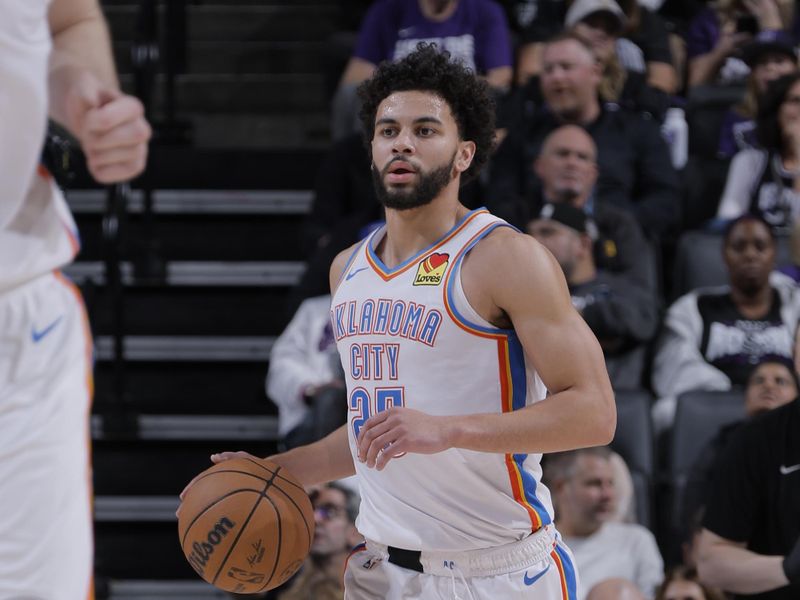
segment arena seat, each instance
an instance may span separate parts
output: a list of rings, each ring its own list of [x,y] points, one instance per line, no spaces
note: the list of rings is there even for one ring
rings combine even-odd
[[[639,523],[647,527],[651,527],[652,515],[652,493],[655,462],[654,456],[655,448],[650,412],[652,401],[651,395],[645,390],[624,390],[616,392],[617,420],[617,430],[611,445],[612,449],[619,453],[626,462],[631,472],[636,500],[636,516]]]
[[[678,397],[676,415],[668,450],[668,475],[670,491],[669,515],[668,520],[671,530],[677,535],[682,531],[681,508],[688,475],[695,462],[704,448],[722,427],[745,418],[743,396],[741,392],[733,391],[706,391],[699,390],[686,392]]]

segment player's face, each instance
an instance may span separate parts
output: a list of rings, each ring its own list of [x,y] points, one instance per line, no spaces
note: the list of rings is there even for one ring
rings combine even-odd
[[[587,455],[582,455],[576,461],[575,472],[570,485],[570,492],[571,502],[575,517],[584,529],[591,530],[598,528],[613,515],[616,500],[614,491],[613,472],[610,461],[602,457]]]
[[[543,54],[543,62],[540,80],[541,90],[546,102],[552,111],[566,121],[576,121],[596,98],[600,79],[600,71],[595,59],[587,49],[574,40],[564,40],[546,45]]]
[[[475,144],[460,141],[457,124],[446,101],[433,93],[417,91],[406,91],[390,94],[377,108],[375,129],[372,141],[373,179],[378,197],[387,209],[404,210],[426,205],[435,199],[449,185],[457,186],[456,175],[468,168],[472,155],[469,151]]]
[[[535,166],[535,171],[543,183],[545,196],[555,202],[573,202],[580,207],[585,203],[597,179],[597,171],[594,142],[586,132],[574,126],[566,126],[551,134],[544,146]]]
[[[776,257],[775,241],[771,238],[768,228],[762,223],[754,220],[744,220],[736,225],[730,234],[724,249],[724,259],[729,272],[731,286],[747,294],[754,294],[769,284],[769,274],[774,269]]]
[[[353,526],[349,521],[346,509],[346,497],[340,490],[328,488],[322,488],[313,499],[315,519],[315,532],[310,554],[317,556],[324,556],[344,551],[349,547],[349,536]]]
[[[749,379],[745,395],[745,409],[748,416],[750,416],[776,408],[792,401],[797,395],[798,391],[788,367],[778,363],[766,363],[757,367]]]

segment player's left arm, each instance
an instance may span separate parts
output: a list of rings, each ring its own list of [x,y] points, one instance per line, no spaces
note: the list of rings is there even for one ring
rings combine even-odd
[[[402,452],[435,453],[454,447],[493,453],[533,453],[552,452],[610,443],[616,427],[615,402],[600,346],[589,328],[572,306],[565,280],[558,264],[549,252],[531,237],[509,231],[498,231],[477,245],[464,263],[462,279],[468,298],[479,313],[495,312],[495,319],[510,318],[527,355],[550,392],[547,398],[535,404],[510,413],[454,416],[432,416],[407,408],[392,408],[372,416],[362,429],[359,438],[359,459],[380,469],[394,456]],[[392,452],[379,452],[391,443]]]
[[[144,169],[151,130],[144,117],[143,106],[137,98],[124,94],[120,90],[114,65],[108,28],[97,0],[52,0],[48,17],[53,44],[48,77],[50,116],[69,130],[80,143],[86,157],[89,171],[102,184],[132,179]]]

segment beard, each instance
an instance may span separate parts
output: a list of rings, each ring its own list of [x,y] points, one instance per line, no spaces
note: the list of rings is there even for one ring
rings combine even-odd
[[[400,211],[408,210],[426,205],[433,201],[452,180],[452,171],[456,154],[455,152],[449,163],[428,172],[417,171],[418,181],[415,185],[409,185],[401,189],[395,190],[388,189],[384,182],[384,178],[390,166],[391,162],[380,172],[374,164],[371,169],[374,187],[379,201],[384,207]]]

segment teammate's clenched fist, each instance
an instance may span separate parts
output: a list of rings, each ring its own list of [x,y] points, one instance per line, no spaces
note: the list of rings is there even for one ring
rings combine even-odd
[[[145,167],[148,149],[147,145],[153,131],[144,117],[143,104],[136,98],[104,85],[91,74],[86,73],[77,78],[66,94],[65,105],[68,129],[77,137],[86,156],[89,171],[98,182],[107,184],[129,180],[141,173]]]

